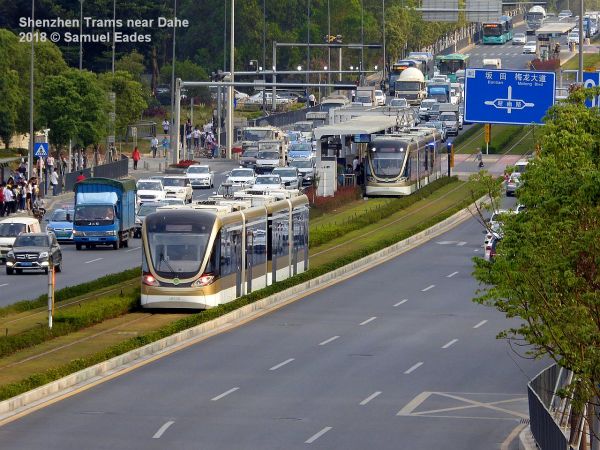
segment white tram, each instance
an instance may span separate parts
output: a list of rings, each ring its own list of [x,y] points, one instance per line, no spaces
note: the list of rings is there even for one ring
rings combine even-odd
[[[142,263],[141,306],[145,308],[173,308],[204,309],[214,307],[302,272],[308,270],[308,229],[309,221],[308,200],[306,196],[288,191],[280,196],[276,192],[260,194],[243,192],[236,193],[230,198],[217,198],[189,207],[170,209],[159,209],[145,218],[142,233],[143,258]]]
[[[373,136],[368,147],[365,166],[366,176],[366,196],[402,196],[409,195],[426,185],[442,176],[440,152],[443,146],[440,133],[436,129],[424,128],[414,128],[409,131],[394,134]]]

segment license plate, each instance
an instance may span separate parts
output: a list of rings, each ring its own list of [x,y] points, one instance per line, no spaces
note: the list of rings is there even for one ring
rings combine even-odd
[[[32,265],[32,263],[30,262],[24,262],[20,264],[24,267],[31,267]]]

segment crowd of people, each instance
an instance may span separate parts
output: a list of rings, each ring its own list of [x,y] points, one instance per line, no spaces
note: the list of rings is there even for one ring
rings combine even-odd
[[[7,182],[0,182],[0,217],[6,217],[21,212],[26,212],[30,213],[34,207],[41,199],[41,193],[37,177],[32,177],[27,180],[20,176],[16,174],[8,178]]]

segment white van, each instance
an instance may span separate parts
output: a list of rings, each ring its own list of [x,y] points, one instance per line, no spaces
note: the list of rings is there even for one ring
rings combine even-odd
[[[0,261],[5,262],[6,260],[6,255],[12,248],[15,240],[17,236],[23,233],[39,233],[42,231],[38,220],[31,217],[16,217],[12,218],[7,218],[1,221],[0,222]]]

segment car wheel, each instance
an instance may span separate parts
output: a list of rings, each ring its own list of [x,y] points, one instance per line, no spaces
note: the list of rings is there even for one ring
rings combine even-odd
[[[12,268],[8,268],[7,266],[6,270],[6,274],[8,275],[12,275],[14,271],[13,270]]]
[[[117,250],[119,247],[119,242],[114,242],[113,244],[112,242],[112,246],[113,250]]]
[[[75,244],[76,250],[80,250],[82,249],[82,245],[79,243],[77,243]]]
[[[16,273],[17,274],[19,275],[23,273],[22,269],[15,269]]]
[[[130,241],[127,240],[123,241],[123,247],[128,248],[128,246],[129,248],[128,243]]]
[[[49,273],[49,269],[47,268],[45,268],[44,271],[45,274],[48,274]]]

